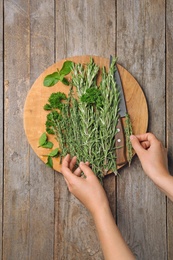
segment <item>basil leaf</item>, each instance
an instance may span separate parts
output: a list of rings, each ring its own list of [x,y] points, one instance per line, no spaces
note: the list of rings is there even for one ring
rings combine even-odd
[[[44,86],[50,87],[55,85],[59,80],[60,78],[60,74],[57,72],[53,72],[55,73],[50,74],[45,77],[43,82]]]
[[[69,83],[68,80],[65,78],[63,78],[61,82],[65,85],[67,85],[68,87]]]
[[[44,148],[52,149],[51,148],[53,147],[53,143],[49,141],[41,146]]]
[[[51,168],[53,168],[53,162],[52,157],[48,156],[47,162],[46,165]]]
[[[39,147],[42,146],[47,143],[47,137],[46,133],[43,133],[39,139]]]
[[[60,81],[62,81],[64,79],[65,75],[63,74],[61,74],[60,77]]]
[[[56,157],[57,156],[59,152],[58,148],[54,149],[53,152],[52,150],[48,156],[51,157]]]
[[[65,75],[69,74],[71,72],[73,63],[72,61],[65,61],[59,73],[60,73],[60,75],[64,74]]]

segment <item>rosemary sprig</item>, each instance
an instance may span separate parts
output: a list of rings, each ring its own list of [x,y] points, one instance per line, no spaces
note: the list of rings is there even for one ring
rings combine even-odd
[[[103,153],[103,164],[104,168],[103,170],[105,175],[108,171],[112,170],[116,175],[117,171],[116,159],[115,148],[115,136],[117,132],[116,125],[117,125],[118,117],[119,98],[119,94],[116,83],[114,80],[115,67],[116,59],[113,59],[108,73],[107,75],[106,72],[104,68],[103,67],[102,76],[102,81],[100,87],[102,93],[105,98],[103,108],[101,108],[100,119],[100,139],[102,147]]]
[[[125,132],[126,141],[127,153],[127,158],[129,165],[130,166],[133,155],[133,150],[132,145],[130,140],[130,136],[131,136],[133,132],[132,131],[132,127],[130,118],[129,114],[126,114],[125,121],[125,130],[124,128]]]

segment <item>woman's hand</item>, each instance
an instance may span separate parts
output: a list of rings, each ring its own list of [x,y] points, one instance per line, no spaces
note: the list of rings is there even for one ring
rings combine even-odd
[[[75,167],[77,158],[75,157],[71,158],[68,154],[63,160],[62,164],[61,171],[64,177],[70,192],[81,201],[84,205],[93,215],[97,212],[102,208],[105,207],[109,207],[109,206],[106,194],[103,188],[98,179],[88,165],[90,164],[88,162],[80,162],[79,166],[76,170]],[[85,177],[81,175],[82,171],[84,173]]]
[[[169,173],[168,168],[167,151],[162,144],[154,135],[150,133],[135,136],[131,136],[131,141],[132,145],[138,156],[141,162],[143,168],[145,172],[160,189],[163,192],[173,201],[173,178]]]
[[[169,174],[168,171],[167,151],[162,144],[154,135],[150,133],[145,133],[147,134],[135,135],[137,136],[132,135],[130,139],[133,147],[137,154],[141,162],[143,168],[146,174],[152,179],[156,177],[161,176],[166,173]]]
[[[70,158],[70,155],[67,155],[62,162],[62,166],[61,171],[67,183],[70,192],[76,196],[92,214],[96,227],[105,259],[119,259],[124,260],[129,259],[135,259],[122,237],[116,225],[109,206],[107,198],[105,192],[98,179],[89,167],[89,163],[85,163],[81,162],[76,170],[74,169],[76,162],[76,157]],[[86,177],[81,176],[82,171]]]

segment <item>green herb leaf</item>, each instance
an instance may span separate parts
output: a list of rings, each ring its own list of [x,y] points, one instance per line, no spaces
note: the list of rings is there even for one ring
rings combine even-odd
[[[44,148],[52,149],[53,147],[53,143],[49,141],[41,146]]]
[[[60,77],[60,81],[62,81],[64,79],[65,75],[63,74],[61,74]]]
[[[53,168],[53,162],[52,157],[48,156],[47,162],[46,165],[51,168]]]
[[[44,86],[50,87],[55,85],[60,79],[60,74],[58,72],[54,72],[54,73],[47,75],[44,79],[44,83],[43,81]]]
[[[46,133],[43,133],[39,139],[39,147],[42,146],[47,143],[47,137]]]
[[[65,78],[63,78],[62,81],[63,84],[68,86],[69,85],[69,81]]]
[[[127,153],[127,157],[129,165],[130,166],[132,160],[133,154],[133,148],[130,140],[130,136],[131,136],[133,132],[132,133],[133,129],[132,131],[132,126],[129,114],[127,113],[125,117],[125,129],[124,127],[126,140]]]
[[[51,105],[49,104],[45,104],[43,108],[44,108],[44,110],[48,111],[52,109]]]
[[[72,69],[73,62],[71,61],[65,61],[60,71],[60,75],[64,75],[64,76],[70,73]]]
[[[53,152],[52,150],[48,156],[51,157],[56,157],[57,156],[59,152],[58,148],[54,149]]]
[[[85,93],[81,96],[81,101],[87,103],[89,105],[95,104],[97,108],[99,108],[103,106],[103,97],[101,92],[98,88],[92,87],[88,89],[87,89]]]
[[[63,105],[62,100],[66,100],[67,98],[65,94],[61,92],[56,92],[58,93],[52,93],[49,98],[48,100],[50,104],[51,108],[56,108],[61,110]]]
[[[55,132],[49,127],[47,127],[46,130],[47,133],[50,134],[55,134]]]

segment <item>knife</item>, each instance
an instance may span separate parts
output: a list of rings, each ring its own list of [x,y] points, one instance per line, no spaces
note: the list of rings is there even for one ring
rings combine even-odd
[[[116,152],[116,159],[117,165],[121,165],[126,163],[127,161],[126,155],[125,136],[124,131],[122,117],[123,119],[126,115],[127,111],[126,105],[123,88],[121,80],[117,66],[115,65],[116,66],[116,70],[114,74],[114,79],[117,85],[120,95],[119,110],[119,114],[117,126],[117,130],[115,146],[117,147]],[[110,56],[110,65],[112,61],[112,56]]]

